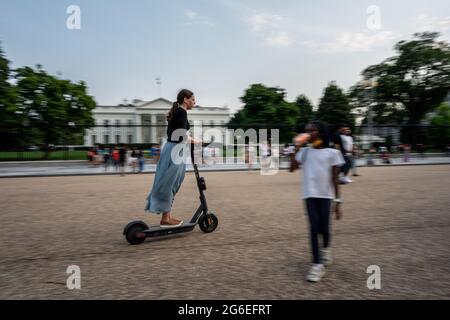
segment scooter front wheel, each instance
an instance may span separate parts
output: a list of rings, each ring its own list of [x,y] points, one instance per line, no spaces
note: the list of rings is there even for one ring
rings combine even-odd
[[[209,212],[205,215],[206,214],[202,215],[202,216],[199,221],[199,226],[202,231],[206,233],[208,233],[212,232],[217,228],[218,224],[218,219],[216,215],[213,213]]]

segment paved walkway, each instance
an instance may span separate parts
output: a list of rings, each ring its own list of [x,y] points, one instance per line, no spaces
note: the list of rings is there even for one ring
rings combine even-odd
[[[148,239],[139,246],[129,246],[122,235],[123,228],[130,220],[141,219],[150,224],[158,221],[158,217],[144,213],[145,198],[153,181],[153,175],[45,177],[27,178],[5,178],[0,185],[1,214],[0,221],[0,299],[362,299],[450,299],[450,247],[447,242],[450,231],[450,165],[434,166],[361,167],[354,183],[343,186],[343,220],[332,222],[332,245],[335,259],[322,282],[313,284],[304,281],[311,259],[308,236],[308,225],[300,195],[301,174],[284,171],[274,176],[263,176],[256,172],[204,172],[207,185],[206,195],[210,208],[219,216],[219,228],[211,234],[205,234],[196,228],[191,233],[160,239]],[[199,203],[193,173],[188,173],[174,204],[174,215],[188,220]],[[69,290],[66,285],[68,277],[66,271],[69,265],[78,265],[81,271],[81,290]],[[381,271],[381,290],[367,289],[367,267],[378,265]]]

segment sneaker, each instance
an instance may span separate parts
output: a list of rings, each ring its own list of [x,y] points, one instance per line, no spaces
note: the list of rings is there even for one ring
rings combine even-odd
[[[325,266],[327,266],[331,265],[333,261],[331,253],[331,249],[329,248],[324,248],[322,249],[321,250],[321,255],[322,261]]]
[[[352,180],[347,176],[346,175],[345,180],[347,183],[351,183],[354,181]]]
[[[312,282],[317,282],[321,280],[325,273],[325,270],[323,264],[313,264],[311,268],[308,273],[307,278],[306,276],[307,281]]]
[[[348,183],[346,179],[346,177],[339,177],[339,184],[347,184]]]
[[[163,228],[169,228],[181,226],[183,223],[183,221],[182,220],[174,219],[173,218],[167,221],[161,221],[160,223],[160,227]]]

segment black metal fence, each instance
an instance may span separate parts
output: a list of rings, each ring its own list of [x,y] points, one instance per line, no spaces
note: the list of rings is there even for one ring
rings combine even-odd
[[[62,160],[87,160],[89,151],[93,148],[114,148],[120,145],[124,145],[129,149],[143,150],[145,155],[151,155],[152,148],[159,146],[165,141],[167,125],[117,125],[85,127],[63,125],[59,126],[36,127],[24,126],[9,126],[1,125],[0,130],[0,161]],[[352,128],[352,134],[359,150],[363,153],[367,153],[374,149],[386,148],[388,152],[395,152],[404,147],[408,148],[413,152],[447,152],[450,148],[450,126],[414,125],[366,125]],[[295,134],[304,131],[304,124],[293,125],[277,124],[249,124],[244,126],[232,126],[210,125],[201,127],[203,136],[208,135],[208,129],[215,129],[212,135],[223,134],[223,141],[227,141],[224,136],[228,135],[232,137],[236,129],[241,129],[246,132],[253,128],[258,134],[261,129],[268,129],[268,142],[272,139],[270,129],[278,129],[278,141],[273,141],[280,144],[280,149],[285,144],[290,142]],[[191,131],[201,128],[198,126],[192,126]]]

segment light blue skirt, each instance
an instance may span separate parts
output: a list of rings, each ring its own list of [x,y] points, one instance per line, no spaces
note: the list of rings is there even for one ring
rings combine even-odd
[[[162,150],[157,167],[152,189],[147,198],[147,204],[145,208],[145,211],[158,214],[171,211],[172,206],[176,193],[178,192],[185,177],[186,163],[185,159],[189,149],[186,144],[179,144],[170,142],[166,142]],[[171,158],[172,150],[177,153],[178,159],[175,161]],[[173,149],[178,146],[176,150]]]

